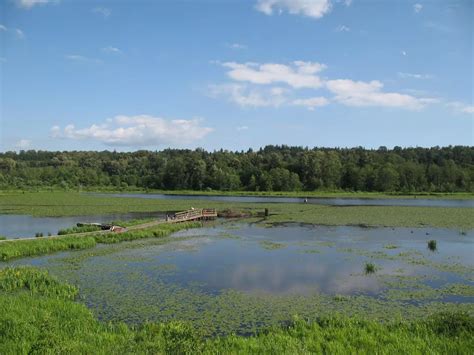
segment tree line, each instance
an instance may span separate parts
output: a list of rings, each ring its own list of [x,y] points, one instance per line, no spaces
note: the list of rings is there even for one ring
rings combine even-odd
[[[98,188],[102,187],[122,189],[132,188],[178,190],[184,189],[191,190],[303,191],[328,190],[398,192],[474,192],[474,147],[458,146],[423,148],[400,148],[388,149],[384,147],[370,150],[362,148],[311,148],[283,146],[267,146],[258,150],[236,151],[223,150],[208,152],[202,149],[190,150],[167,149],[160,151],[113,152],[109,151],[67,151],[59,152],[30,150],[26,151],[0,153],[0,188],[58,187],[65,188]]]

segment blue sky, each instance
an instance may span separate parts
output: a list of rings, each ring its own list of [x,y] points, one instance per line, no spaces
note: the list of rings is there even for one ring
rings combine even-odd
[[[338,147],[420,146],[473,145],[473,1],[282,0],[222,1],[156,1],[2,0],[0,4],[0,58],[1,98],[0,150],[38,149],[47,150],[113,150],[162,149],[166,147],[245,150],[271,144]]]

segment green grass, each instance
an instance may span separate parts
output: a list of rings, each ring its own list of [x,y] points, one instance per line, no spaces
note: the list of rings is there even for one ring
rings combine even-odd
[[[270,216],[266,219],[266,223],[296,222],[327,225],[353,225],[403,227],[419,227],[426,226],[452,228],[466,230],[474,229],[474,209],[465,208],[420,207],[384,206],[332,206],[320,205],[271,203],[265,204],[228,202],[197,200],[165,200],[130,198],[119,198],[98,196],[68,192],[51,192],[25,193],[12,192],[0,194],[0,213],[21,214],[29,214],[35,216],[69,216],[86,215],[91,213],[98,214],[137,212],[168,212],[186,210],[192,206],[196,208],[215,208],[219,210],[232,209],[239,211],[249,211],[256,215],[263,212],[264,208],[269,208]]]
[[[68,228],[62,229],[58,231],[58,235],[66,235],[80,233],[92,232],[101,230],[101,226],[90,225],[87,225],[83,226],[75,226]]]
[[[121,233],[96,234],[84,236],[76,236],[70,235],[57,237],[32,239],[24,240],[18,239],[0,243],[0,261],[5,261],[16,258],[48,254],[61,251],[92,248],[98,243],[108,244],[139,239],[148,238],[164,237],[172,233],[184,229],[200,227],[201,223],[193,222],[195,223],[166,224],[162,224],[155,227],[142,230],[138,230]]]
[[[296,317],[285,326],[271,328],[254,336],[244,337],[234,335],[223,337],[207,338],[188,323],[177,322],[161,323],[146,323],[132,328],[122,323],[102,323],[83,305],[73,301],[77,294],[75,287],[61,283],[46,273],[33,268],[8,268],[0,271],[0,342],[4,354],[51,353],[149,354],[154,353],[185,354],[190,353],[216,354],[231,353],[292,353],[328,353],[332,354],[365,353],[389,354],[394,353],[467,354],[474,352],[474,317],[465,313],[441,313],[415,321],[392,321],[384,323],[340,316],[322,317],[310,322]]]
[[[366,274],[370,274],[375,273],[377,268],[376,268],[375,264],[369,262],[365,264],[364,269]]]

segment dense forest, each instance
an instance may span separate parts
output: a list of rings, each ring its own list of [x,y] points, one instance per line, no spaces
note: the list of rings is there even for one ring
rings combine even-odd
[[[65,188],[113,188],[122,189],[131,188],[176,190],[180,189],[199,190],[232,190],[267,191],[328,190],[402,192],[474,192],[474,147],[459,146],[424,148],[399,148],[389,149],[382,147],[376,150],[370,150],[359,147],[350,149],[328,148],[310,148],[282,146],[267,146],[257,151],[253,150],[234,152],[224,150],[209,152],[202,149],[190,150],[167,149],[162,151],[110,152],[74,151],[70,152],[26,151],[0,153],[0,188],[58,187]]]

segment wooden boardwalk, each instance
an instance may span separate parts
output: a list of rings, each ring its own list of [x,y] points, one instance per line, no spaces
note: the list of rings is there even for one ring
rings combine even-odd
[[[166,220],[157,220],[137,225],[127,227],[122,231],[127,231],[144,229],[156,226],[157,225],[167,223],[178,223],[190,221],[203,220],[211,220],[217,218],[217,211],[214,209],[191,209],[184,211],[175,213],[175,214],[166,218]],[[80,233],[75,233],[63,235],[57,235],[47,236],[39,238],[34,237],[0,240],[0,243],[5,242],[19,241],[26,240],[49,239],[65,237],[76,236],[87,236],[91,235],[100,234],[115,233],[111,230],[103,230],[101,231],[86,232]]]
[[[213,219],[217,217],[217,211],[214,209],[191,209],[186,211],[176,213],[175,215],[167,218],[167,223],[176,223],[189,221],[200,220],[209,220]]]

